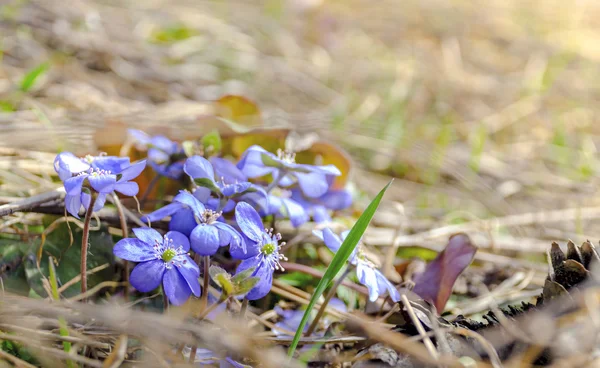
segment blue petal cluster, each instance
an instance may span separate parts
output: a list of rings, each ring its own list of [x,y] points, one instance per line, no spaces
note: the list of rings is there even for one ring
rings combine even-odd
[[[146,133],[142,131],[134,129],[129,129],[128,133],[134,140],[138,148],[142,150],[147,150],[147,157],[150,165],[159,175],[168,177],[174,179],[180,179],[184,173],[183,168],[185,156],[183,148],[179,143],[172,141],[165,136],[159,135],[151,137]]]
[[[62,152],[55,158],[54,167],[60,178],[63,182],[66,193],[65,206],[68,212],[75,217],[79,218],[79,212],[82,205],[88,211],[92,194],[98,195],[92,211],[98,211],[105,205],[106,195],[115,191],[128,196],[135,196],[139,190],[138,184],[132,181],[144,170],[146,164],[145,160],[130,165],[129,158],[125,158],[110,156],[87,156],[81,159],[70,152]]]

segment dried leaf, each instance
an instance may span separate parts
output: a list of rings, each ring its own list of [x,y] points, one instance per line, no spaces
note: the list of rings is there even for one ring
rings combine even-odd
[[[414,277],[415,285],[413,291],[424,299],[432,302],[440,313],[442,311],[451,294],[453,286],[457,278],[471,262],[475,254],[477,247],[473,245],[469,237],[464,232],[451,236],[445,249],[431,262],[427,266],[424,272]]]

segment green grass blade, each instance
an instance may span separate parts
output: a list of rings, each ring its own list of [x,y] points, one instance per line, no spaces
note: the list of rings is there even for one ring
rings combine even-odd
[[[49,274],[52,297],[52,299],[59,301],[59,297],[57,281],[56,272],[52,257],[49,257]],[[63,317],[59,317],[59,332],[60,336],[70,336],[67,328],[67,323]],[[63,340],[63,350],[67,353],[69,353],[71,349],[71,343]],[[76,364],[71,360],[67,360],[67,364],[68,368],[75,368]]]
[[[49,63],[46,62],[39,65],[26,74],[23,78],[20,84],[20,91],[26,92],[30,90],[34,85],[36,80],[46,72],[50,67]]]
[[[314,306],[329,284],[343,267],[358,243],[369,224],[381,201],[384,194],[393,181],[390,181],[379,193],[359,218],[352,228],[334,257],[321,280],[318,284],[299,325],[288,351],[288,355],[292,357],[297,346],[309,317]]]

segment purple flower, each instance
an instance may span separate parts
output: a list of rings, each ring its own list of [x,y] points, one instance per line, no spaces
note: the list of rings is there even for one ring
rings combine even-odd
[[[246,296],[248,300],[256,300],[262,298],[270,291],[272,284],[274,271],[277,269],[283,270],[280,264],[280,260],[288,260],[280,252],[281,246],[279,242],[281,238],[280,234],[273,234],[271,229],[266,231],[259,215],[252,206],[245,202],[241,202],[236,205],[235,214],[236,221],[246,240],[246,245],[245,249],[229,249],[233,258],[243,259],[237,270],[237,274],[252,267],[256,268],[250,277],[258,277],[259,281],[249,292]]]
[[[279,322],[275,323],[275,326],[293,332],[297,331],[305,311],[301,309],[293,310],[285,310],[277,305],[274,310],[281,319]],[[332,298],[327,305],[341,312],[348,312],[345,303],[341,300],[337,298]],[[286,333],[273,329],[274,334],[277,336],[286,336]],[[308,330],[309,325],[312,321],[313,317],[311,316],[308,323],[304,326],[304,333]],[[322,334],[315,334],[318,336],[324,335]]]
[[[185,156],[183,149],[180,144],[173,141],[164,136],[160,135],[152,137],[142,131],[134,129],[129,129],[128,134],[134,138],[137,144],[138,149],[143,150],[148,149],[147,155],[150,166],[160,175],[178,180],[183,174],[183,160]]]
[[[193,210],[185,204],[174,200],[173,202],[141,218],[142,221],[148,221],[153,222],[171,216],[171,219],[169,223],[169,230],[180,232],[189,237],[192,231],[197,225]],[[219,200],[210,196],[210,190],[206,188],[200,187],[195,189],[192,195],[208,209],[215,211],[219,208]]]
[[[308,214],[303,206],[291,198],[292,193],[289,191],[276,188],[266,198],[256,193],[249,193],[243,196],[243,200],[255,204],[259,209],[259,214],[264,217],[264,216],[273,215],[277,218],[289,218],[294,227],[298,227],[310,220]]]
[[[106,195],[114,191],[130,196],[136,195],[139,190],[138,184],[131,181],[141,173],[145,167],[146,161],[141,161],[130,165],[129,158],[123,158],[111,156],[87,156],[83,158],[79,158],[69,152],[63,152],[56,156],[54,163],[55,170],[63,181],[66,193],[65,204],[67,211],[75,217],[79,218],[78,213],[82,204],[87,211],[91,200],[91,191],[97,192],[96,202],[92,211],[98,211],[104,206]]]
[[[295,154],[279,150],[277,155],[269,152],[259,146],[255,145],[247,149],[237,166],[248,177],[253,178],[271,174],[273,178],[280,186],[287,187],[297,182],[302,191],[307,197],[316,198],[321,196],[326,193],[330,186],[333,177],[341,175],[341,172],[333,165],[318,166],[303,164],[297,164],[295,161]]]
[[[262,189],[247,181],[242,172],[238,170],[233,164],[229,165],[225,159],[213,158],[211,162],[215,163],[216,169],[210,161],[200,156],[192,156],[185,161],[184,170],[197,184],[206,187],[221,197],[232,198],[243,194],[247,192],[262,192],[266,195]],[[215,176],[219,179],[215,181]]]
[[[350,207],[352,203],[352,195],[347,190],[329,190],[324,194],[317,198],[306,198],[299,189],[292,189],[290,199],[296,202],[305,210],[308,216],[311,216],[316,223],[326,223],[331,221],[330,210],[337,211]]]
[[[208,349],[197,349],[195,363],[201,366],[210,365],[211,367],[215,366],[215,360],[218,360],[219,364],[219,368],[248,368],[249,366],[241,364],[229,357],[221,358],[216,354],[212,351]]]
[[[373,262],[369,260],[359,244],[354,250],[348,260],[348,262],[356,267],[356,271],[359,282],[367,287],[369,291],[369,300],[373,302],[381,295],[385,294],[386,291],[390,293],[391,299],[395,302],[400,301],[400,295],[398,291],[390,281],[378,270]],[[328,228],[322,231],[314,230],[313,234],[323,240],[326,246],[334,253],[338,251],[347,235],[349,231],[342,232],[341,238],[335,234]]]
[[[199,268],[188,255],[190,244],[188,238],[179,232],[171,231],[162,236],[156,230],[148,228],[137,228],[133,230],[137,238],[125,238],[116,243],[112,251],[120,258],[139,263],[130,274],[130,283],[138,290],[142,292],[152,291],[162,283],[163,289],[169,300],[174,305],[180,305],[186,302],[192,293],[198,297],[201,290],[199,282]]]
[[[222,214],[205,206],[200,200],[190,193],[182,190],[174,199],[172,204],[177,203],[186,207],[191,211],[195,225],[190,233],[191,248],[198,254],[203,256],[207,256],[215,254],[219,247],[229,245],[234,249],[239,248],[245,248],[241,235],[231,226],[224,222],[218,221]],[[185,219],[187,227],[188,217]]]

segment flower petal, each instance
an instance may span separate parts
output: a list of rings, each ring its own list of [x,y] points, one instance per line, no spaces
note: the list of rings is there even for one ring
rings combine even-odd
[[[325,228],[319,235],[317,231],[313,231],[313,235],[314,234],[322,239],[327,247],[333,252],[336,253],[342,245],[342,241],[339,236],[334,233],[331,229],[327,228]]]
[[[120,240],[114,245],[113,250],[114,255],[120,258],[131,261],[136,262],[143,262],[157,259],[155,256],[155,251],[153,247],[139,239],[133,238],[125,238]]]
[[[262,156],[265,155],[274,160],[278,160],[276,156],[259,146],[255,145],[250,147],[245,151],[237,165],[237,167],[241,170],[243,174],[250,178],[258,177],[266,175],[273,172],[275,169],[272,167],[267,167],[263,162]]]
[[[319,202],[320,202],[327,208],[333,210],[341,210],[350,207],[352,203],[352,196],[350,192],[346,190],[329,190],[328,192],[319,198]]]
[[[130,159],[127,157],[105,156],[97,156],[93,158],[91,165],[94,169],[109,171],[113,174],[121,173],[124,169],[130,165]]]
[[[171,216],[171,219],[169,223],[169,230],[177,231],[189,237],[192,231],[197,225],[194,215],[191,209],[187,208],[182,208]]]
[[[239,202],[236,206],[235,214],[236,222],[240,228],[243,233],[249,238],[259,243],[262,239],[262,235],[265,231],[264,226],[260,217],[254,208],[250,205],[244,202]]]
[[[151,139],[150,135],[140,130],[136,129],[128,129],[127,132],[128,135],[133,138],[133,140],[137,143],[136,148],[140,149],[145,146],[149,144]]]
[[[155,149],[163,152],[169,155],[174,154],[178,152],[178,144],[172,141],[166,137],[162,135],[158,135],[151,138],[150,142],[150,146]]]
[[[151,246],[153,246],[157,243],[162,245],[163,238],[159,232],[153,229],[149,228],[134,228],[132,230],[137,238]]]
[[[219,236],[217,228],[212,226],[213,225],[200,224],[193,229],[190,236],[191,242],[191,246],[194,252],[203,256],[207,256],[214,255],[217,251],[219,247]]]
[[[83,183],[87,177],[87,175],[79,175],[65,180],[64,183],[65,190],[68,195],[77,195],[81,194],[82,188]]]
[[[54,167],[60,178],[63,181],[69,178],[74,174],[86,171],[90,168],[90,165],[70,152],[62,152],[55,157],[54,163]]]
[[[179,266],[175,267],[183,277],[194,295],[198,297],[200,296],[201,289],[198,278],[199,279],[200,271],[198,266],[189,256],[185,255],[183,256],[179,256],[183,259],[179,262]]]
[[[79,194],[75,195],[66,195],[65,198],[65,206],[68,213],[69,213],[76,218],[80,218],[79,216],[79,212],[81,208],[81,196],[82,195]]]
[[[181,203],[189,207],[193,212],[196,216],[200,217],[205,210],[205,206],[194,196],[190,193],[185,191],[180,191],[178,195],[174,197],[173,201],[176,202]]]
[[[168,239],[173,242],[174,247],[177,248],[180,246],[187,252],[190,248],[190,243],[188,237],[181,233],[176,231],[170,231],[165,234],[164,239]]]
[[[94,206],[92,210],[94,212],[100,211],[104,206],[106,201],[106,198],[107,194],[105,193],[99,193],[94,204]],[[89,207],[89,202],[88,205]]]
[[[146,166],[146,160],[142,160],[140,161],[135,163],[127,167],[119,173],[121,176],[118,181],[119,182],[123,182],[131,180],[139,176],[145,168]]]
[[[152,222],[157,221],[172,215],[177,212],[185,208],[183,204],[177,202],[173,202],[161,208],[146,215],[142,216],[141,221],[146,222],[148,221]],[[189,211],[193,218],[193,215],[189,209]]]
[[[398,291],[392,283],[378,270],[374,268],[374,272],[377,280],[378,290],[380,295],[384,294],[386,291],[389,292],[391,300],[397,303],[400,299],[400,295]]]
[[[223,247],[229,245],[233,247],[240,247],[244,244],[242,240],[240,233],[230,225],[223,222],[216,222],[211,225],[216,228],[219,232],[219,245]]]
[[[234,164],[229,160],[218,157],[211,157],[209,160],[213,167],[217,179],[226,183],[247,182],[247,176]]]
[[[110,174],[98,174],[94,173],[89,175],[88,178],[90,184],[95,191],[100,192],[109,193],[114,190],[114,186],[116,182],[116,175]]]
[[[241,232],[242,240],[240,246],[230,246],[229,251],[232,258],[237,259],[244,260],[250,258],[254,258],[260,251],[260,249],[257,242],[248,238]]]
[[[317,198],[325,194],[329,188],[329,184],[325,175],[321,173],[300,173],[298,171],[295,175],[298,180],[298,183],[304,195],[310,198]]]
[[[164,273],[163,282],[163,291],[166,295],[171,304],[178,306],[184,304],[189,298],[192,292],[187,282],[175,266],[168,270]]]
[[[273,273],[271,269],[263,264],[259,264],[255,272],[253,273],[253,277],[258,277],[259,279],[258,283],[254,286],[246,296],[247,300],[257,300],[262,298],[267,295],[270,291],[272,286],[273,278]],[[242,261],[243,264],[246,261]],[[240,263],[240,268],[242,265]]]
[[[374,270],[370,266],[363,263],[364,262],[359,261],[356,270],[358,279],[360,283],[367,287],[369,294],[369,300],[372,302],[376,301],[379,296],[377,280]]]
[[[215,177],[215,173],[211,163],[203,157],[199,156],[192,156],[185,161],[184,168],[185,173],[189,175],[192,179],[207,178],[214,182]]]
[[[314,222],[319,223],[324,223],[331,222],[331,217],[328,212],[328,211],[324,206],[320,205],[315,205],[312,209],[312,215]]]
[[[120,182],[122,183],[117,182],[114,187],[114,190],[127,196],[134,196],[138,193],[139,189],[138,183],[134,182]]]
[[[154,290],[159,286],[165,272],[165,263],[161,260],[154,260],[151,261],[140,263],[134,268],[130,276],[130,281],[131,285],[141,292],[148,292]]]
[[[203,187],[199,187],[194,190],[194,191],[192,195],[199,201],[204,204],[206,204],[209,200],[211,195],[211,191],[209,188]]]
[[[290,220],[294,227],[298,227],[305,223],[310,219],[303,207],[296,202],[290,199],[286,198],[282,198],[282,202],[286,213],[285,214]]]

